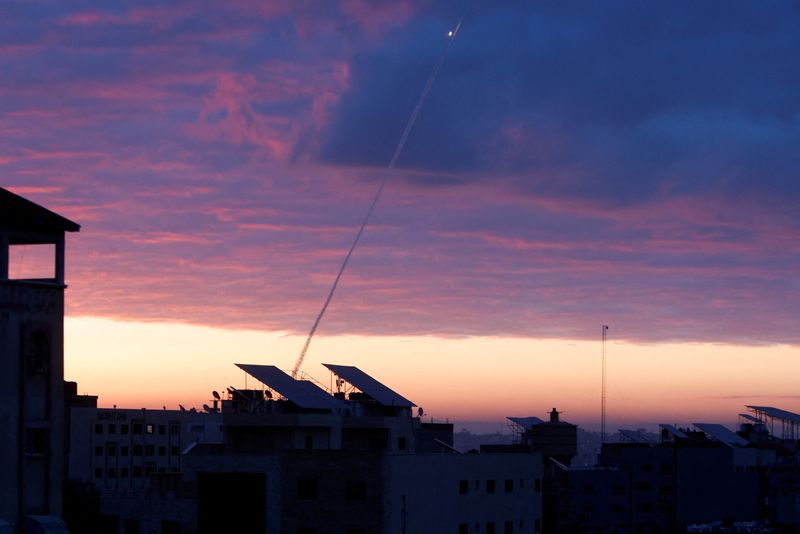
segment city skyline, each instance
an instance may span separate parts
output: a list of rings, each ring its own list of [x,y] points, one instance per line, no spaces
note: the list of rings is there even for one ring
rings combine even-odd
[[[468,412],[486,420],[559,407],[576,423],[600,419],[600,325],[609,324],[609,422],[731,417],[748,402],[800,410],[791,379],[799,371],[796,148],[798,17],[791,4],[677,3],[664,6],[531,4],[472,5],[366,232],[310,349],[304,369],[322,380],[321,362],[351,362],[391,382],[438,419],[463,420]],[[80,233],[67,239],[66,378],[110,403],[157,407],[180,398],[199,407],[220,379],[236,380],[233,363],[269,363],[290,369],[382,175],[421,87],[463,12],[463,3],[242,3],[219,6],[184,2],[110,7],[91,2],[41,7],[10,3],[0,9],[11,31],[1,45],[4,134],[0,149],[3,186],[83,225]],[[11,274],[25,274],[33,255],[12,257]]]

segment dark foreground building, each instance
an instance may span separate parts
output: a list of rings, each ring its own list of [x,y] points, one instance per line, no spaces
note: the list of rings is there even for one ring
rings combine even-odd
[[[61,520],[65,465],[63,387],[63,336],[65,232],[79,232],[79,225],[0,187],[0,396],[0,427],[4,431],[0,443],[0,530],[22,532],[25,525],[43,532],[63,532]],[[33,258],[48,258],[37,262],[32,270],[26,268]],[[24,251],[30,251],[25,265]]]

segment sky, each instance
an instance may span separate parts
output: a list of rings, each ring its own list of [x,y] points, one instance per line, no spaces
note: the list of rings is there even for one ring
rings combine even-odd
[[[376,189],[389,171],[386,188],[313,342],[304,369],[323,378],[322,361],[357,364],[441,417],[502,421],[502,415],[538,415],[559,404],[577,421],[594,422],[599,409],[601,324],[609,324],[609,419],[634,422],[667,417],[734,417],[743,404],[760,403],[800,411],[800,401],[789,379],[800,371],[800,205],[800,122],[800,10],[794,2],[744,2],[370,1],[6,2],[0,8],[0,184],[81,224],[81,233],[68,236],[66,372],[103,403],[150,405],[201,402],[218,377],[242,382],[232,363],[244,359],[291,369]],[[433,66],[451,46],[394,170],[385,169]],[[11,276],[30,270],[35,252],[12,256]],[[451,44],[446,34],[462,22]]]

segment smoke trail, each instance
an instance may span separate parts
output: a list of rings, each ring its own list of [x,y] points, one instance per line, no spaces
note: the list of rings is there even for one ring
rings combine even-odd
[[[420,111],[432,87],[436,77],[461,26],[463,18],[458,22],[455,28],[448,36],[448,43],[431,72],[416,104],[408,120],[390,161],[385,169],[377,191],[364,217],[354,240],[346,254],[325,301],[310,331],[292,372],[292,376],[296,376],[303,362],[312,339],[333,297],[339,282],[346,267],[367,225],[389,177],[389,171],[393,168],[403,149]]]

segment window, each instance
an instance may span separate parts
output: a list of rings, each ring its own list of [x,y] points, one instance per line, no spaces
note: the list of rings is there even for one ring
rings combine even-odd
[[[653,469],[653,465],[649,463],[645,463],[640,465],[640,470],[644,472],[651,472]]]
[[[141,456],[142,454],[143,449],[141,445],[134,445],[133,448],[133,455],[136,456]]]
[[[102,434],[103,432],[103,426],[101,423],[97,423],[96,425],[95,423],[95,434]]]
[[[493,522],[487,522],[486,525],[486,533],[489,534],[495,534],[495,523]]]
[[[635,486],[637,491],[650,491],[652,488],[652,484],[648,481],[638,481]]]
[[[611,490],[612,488],[612,494],[615,495],[623,495],[626,493],[625,490],[625,486],[622,484],[613,484]]]
[[[504,487],[505,493],[511,493],[513,490],[513,480],[511,479],[506,479],[504,483]]]
[[[524,486],[524,479],[519,479],[519,488],[523,488]]]
[[[513,521],[505,521],[504,526],[504,534],[512,534],[513,532]]]
[[[541,532],[541,520],[537,518],[534,523],[534,531],[537,532]]]
[[[121,446],[120,449],[120,456],[122,456],[127,457],[129,454],[129,447],[127,446]]]
[[[25,453],[30,455],[41,454],[46,454],[49,449],[49,433],[47,429],[37,428],[25,428]]]
[[[117,448],[115,444],[111,443],[107,444],[107,455],[110,456],[116,456],[117,450]]]
[[[142,434],[143,428],[143,427],[142,423],[133,423],[132,426],[133,434],[138,435]]]
[[[535,479],[534,484],[534,489],[536,493],[542,492],[541,491],[541,479]]]
[[[170,450],[170,454],[173,456],[177,456],[179,454],[177,446],[171,446]]]
[[[672,465],[668,463],[662,463],[660,466],[660,472],[663,474],[671,474],[672,472]]]
[[[180,428],[178,424],[170,424],[170,435],[177,436],[180,432]]]
[[[109,468],[107,472],[108,478],[116,478],[116,469],[114,468]]]
[[[155,454],[155,450],[154,445],[145,445],[144,450],[145,457],[146,456],[152,456]]]
[[[398,449],[401,451],[405,451],[407,447],[406,437],[399,437],[398,440]]]
[[[164,446],[159,446],[158,449],[158,455],[161,456],[166,456],[166,447]]]
[[[154,430],[155,428],[153,424],[146,424],[145,429],[146,434],[154,434]]]
[[[47,334],[40,330],[35,330],[28,339],[28,345],[26,348],[26,370],[28,374],[45,374],[49,373],[50,345]]]
[[[127,435],[129,432],[129,425],[127,424],[121,424],[120,427],[120,433],[124,435]]]
[[[367,496],[366,481],[365,480],[347,480],[345,490],[346,500],[351,501],[365,501]]]
[[[94,474],[95,478],[102,478],[103,474],[103,469],[101,468],[95,468],[95,470]]]
[[[464,523],[460,523],[462,524],[459,524],[459,534],[468,534],[469,531],[468,524]]]
[[[95,446],[95,456],[102,456],[103,454],[103,446],[97,445],[99,446]]]
[[[460,480],[459,485],[459,494],[467,494],[469,491],[469,484],[467,480]]]
[[[129,469],[126,467],[124,467],[120,469],[120,477],[123,478],[128,478],[129,474]]]
[[[636,510],[637,512],[641,512],[648,513],[653,511],[653,507],[652,503],[648,502],[638,502],[636,505]]]
[[[305,449],[313,449],[313,436],[309,435],[305,436],[305,441],[304,443]]]
[[[149,462],[145,464],[145,475],[149,476],[155,474],[156,472],[156,464],[152,462]]]
[[[586,494],[594,494],[595,490],[595,488],[593,484],[585,484],[583,488],[583,493]]]
[[[493,494],[495,491],[495,480],[487,480],[486,483],[486,493],[489,494]],[[487,529],[488,527],[488,522],[487,524]]]
[[[161,435],[166,435],[166,425],[159,425],[158,428],[158,433]]]
[[[140,478],[142,475],[142,470],[141,466],[134,466],[132,469],[132,474],[134,478]]]
[[[624,513],[625,511],[625,507],[621,505],[613,505],[612,508],[612,512],[617,513]]]
[[[480,480],[475,480],[475,485],[474,483],[475,489],[479,489],[480,487]]]
[[[107,429],[108,434],[115,434],[116,432],[116,425],[113,423],[109,423]]]
[[[302,479],[297,481],[297,498],[301,500],[315,500],[317,497],[317,481],[313,479]]]

